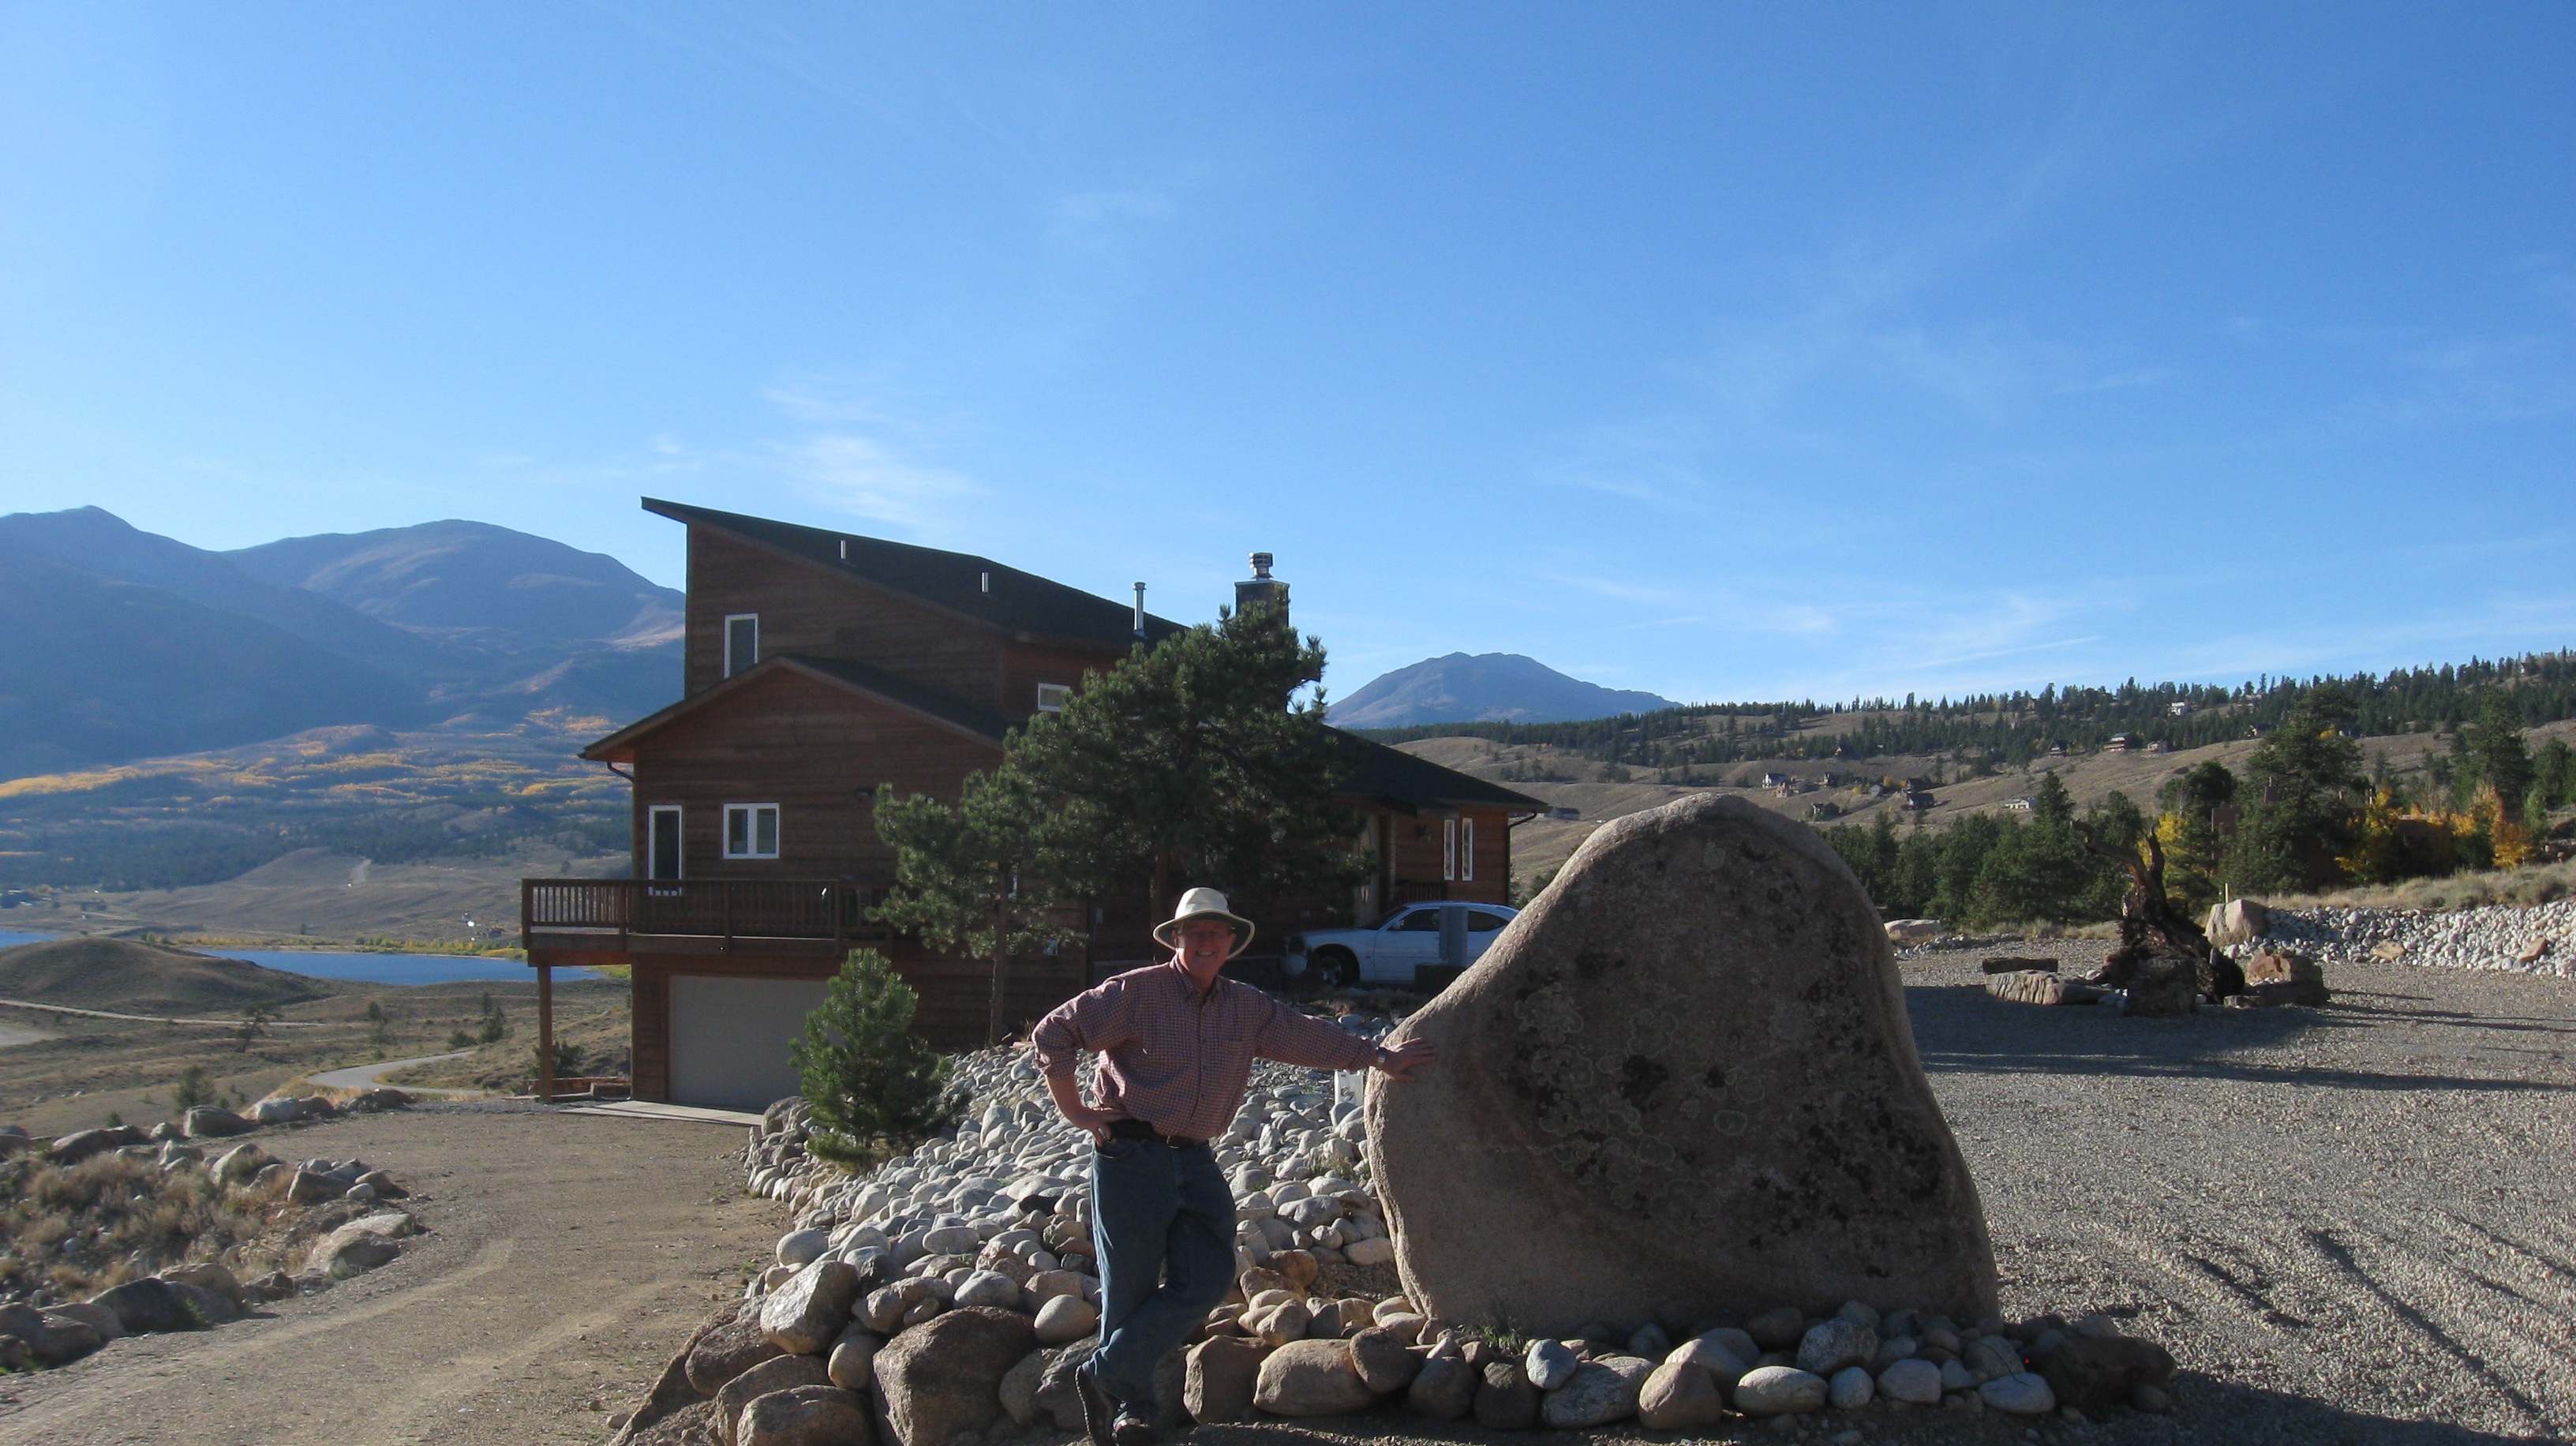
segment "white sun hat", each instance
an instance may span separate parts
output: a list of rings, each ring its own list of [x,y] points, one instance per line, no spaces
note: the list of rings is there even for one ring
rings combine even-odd
[[[1231,912],[1226,895],[1214,888],[1196,887],[1184,893],[1176,906],[1173,918],[1154,927],[1153,937],[1166,947],[1178,948],[1173,936],[1181,924],[1195,918],[1214,918],[1224,920],[1236,933],[1236,942],[1228,957],[1240,954],[1251,942],[1255,927],[1252,922]]]

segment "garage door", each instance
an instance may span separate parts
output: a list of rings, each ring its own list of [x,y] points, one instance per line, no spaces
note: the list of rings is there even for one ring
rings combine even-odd
[[[788,1050],[801,1033],[806,1016],[824,1000],[829,981],[674,975],[669,982],[671,1099],[676,1103],[759,1112],[777,1100],[800,1092],[799,1080]]]

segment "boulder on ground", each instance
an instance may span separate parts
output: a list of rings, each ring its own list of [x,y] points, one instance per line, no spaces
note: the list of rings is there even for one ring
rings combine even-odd
[[[2011,1002],[2049,1006],[2094,1003],[2108,991],[2052,972],[2021,971],[1995,974],[1987,979],[1985,987],[1989,996]]]
[[[872,1425],[864,1396],[827,1385],[806,1385],[761,1396],[746,1404],[733,1429],[733,1446],[846,1446],[871,1440]],[[902,1446],[914,1446],[908,1439]]]
[[[289,1199],[298,1204],[312,1204],[338,1197],[345,1193],[347,1186],[328,1175],[297,1166],[288,1184],[286,1193]]]
[[[1240,1337],[1212,1337],[1187,1349],[1183,1403],[1190,1417],[1201,1424],[1229,1423],[1248,1419],[1254,1404],[1263,1355],[1260,1345]]]
[[[745,1407],[761,1396],[798,1387],[830,1384],[822,1363],[817,1357],[805,1355],[785,1355],[762,1362],[737,1375],[716,1393],[716,1418],[721,1423],[738,1423]]]
[[[1797,1368],[1827,1379],[1845,1367],[1870,1361],[1878,1349],[1878,1338],[1874,1329],[1847,1318],[1839,1316],[1820,1322],[1804,1333],[1797,1347]]]
[[[1712,1372],[1695,1362],[1666,1360],[1649,1375],[1638,1395],[1637,1413],[1642,1426],[1655,1431],[1688,1431],[1714,1426],[1727,1415],[1727,1396]]]
[[[1455,1355],[1435,1355],[1426,1360],[1407,1389],[1407,1405],[1415,1413],[1437,1421],[1456,1421],[1473,1409],[1482,1376]]]
[[[1372,1393],[1383,1396],[1406,1389],[1423,1360],[1397,1332],[1387,1327],[1374,1326],[1358,1332],[1349,1338],[1348,1351],[1354,1368]]]
[[[91,1302],[76,1302],[46,1307],[42,1313],[49,1322],[64,1321],[76,1322],[90,1327],[102,1342],[112,1341],[123,1337],[128,1333],[113,1309]]]
[[[402,1247],[393,1239],[354,1223],[335,1230],[313,1253],[307,1267],[321,1270],[335,1280],[345,1280],[388,1264],[400,1255]]]
[[[2268,909],[2259,902],[2247,898],[2222,902],[2211,907],[2205,925],[2205,932],[2212,945],[2221,948],[2248,942],[2266,935],[2269,929]]]
[[[856,1268],[837,1258],[822,1258],[803,1267],[764,1300],[760,1310],[760,1326],[766,1337],[785,1354],[819,1355],[837,1339],[850,1320],[852,1302],[859,1284]]]
[[[1812,830],[1736,799],[1702,794],[1609,823],[1586,840],[1546,892],[1469,972],[1391,1035],[1438,1046],[1443,1067],[1399,1086],[1373,1076],[1366,1105],[1373,1162],[1408,1298],[1433,1317],[1507,1321],[1558,1336],[1594,1319],[1693,1318],[1760,1300],[1859,1300],[1884,1309],[1915,1303],[1975,1318],[1995,1308],[1996,1270],[1974,1184],[1920,1068],[1892,955],[1867,898],[1845,864]]]
[[[72,1132],[53,1140],[48,1150],[48,1157],[57,1167],[68,1167],[126,1144],[115,1129],[95,1128]]]
[[[301,1110],[301,1101],[291,1097],[269,1097],[256,1102],[252,1107],[252,1117],[258,1124],[275,1124],[291,1122],[299,1117]]]
[[[237,1301],[244,1297],[244,1288],[232,1271],[218,1262],[205,1261],[189,1263],[167,1268],[160,1272],[162,1278],[173,1283],[185,1283],[203,1288]]]
[[[145,1334],[195,1329],[196,1322],[176,1290],[158,1277],[146,1276],[117,1285],[92,1297],[92,1303],[113,1311],[127,1334]]]
[[[1944,1393],[1943,1373],[1938,1364],[1926,1359],[1907,1358],[1898,1360],[1879,1373],[1876,1384],[1878,1392],[1891,1400],[1917,1405],[1938,1405]]]
[[[1823,1409],[1829,1397],[1829,1384],[1823,1378],[1791,1366],[1758,1366],[1739,1381],[1734,1392],[1737,1409],[1748,1415],[1765,1416],[1814,1412]]]
[[[50,1369],[60,1366],[97,1351],[105,1341],[100,1332],[86,1321],[66,1316],[56,1316],[22,1304],[0,1305],[0,1332],[24,1342],[33,1363]]]
[[[999,1386],[1003,1377],[1036,1346],[1032,1323],[1025,1315],[990,1307],[966,1307],[948,1312],[892,1338],[875,1356],[875,1371],[879,1395],[902,1446],[943,1446],[960,1431],[986,1431],[1000,1414]]]
[[[189,1139],[200,1139],[238,1135],[255,1127],[253,1123],[232,1111],[218,1106],[198,1106],[188,1110],[183,1117],[182,1130]]]
[[[208,1167],[211,1177],[224,1184],[240,1184],[250,1181],[264,1167],[277,1162],[255,1143],[243,1143],[215,1158]]]
[[[1553,1429],[1588,1430],[1634,1416],[1643,1384],[1655,1368],[1653,1363],[1634,1356],[1611,1356],[1582,1363],[1564,1386],[1546,1394],[1542,1403],[1542,1420]]]
[[[758,1302],[744,1304],[733,1319],[708,1329],[689,1349],[684,1370],[689,1384],[701,1396],[712,1397],[735,1376],[759,1362],[784,1354],[760,1329]]]
[[[1487,1362],[1481,1369],[1481,1380],[1471,1406],[1478,1425],[1497,1430],[1525,1430],[1538,1424],[1543,1393],[1529,1379],[1518,1360],[1502,1359]]]
[[[827,1361],[829,1383],[846,1389],[864,1392],[873,1391],[875,1387],[874,1359],[886,1339],[855,1324],[845,1330],[829,1351]]]
[[[1980,1384],[1978,1393],[1985,1407],[2007,1415],[2033,1417],[2048,1415],[2058,1408],[2051,1386],[2041,1375],[2023,1372],[1999,1376]]]
[[[1368,1409],[1376,1399],[1353,1363],[1348,1345],[1336,1339],[1290,1341],[1270,1353],[1260,1364],[1254,1403],[1269,1414],[1292,1417],[1315,1417],[1347,1414]]]
[[[1942,922],[1936,919],[1912,918],[1887,921],[1882,928],[1885,938],[1893,943],[1910,943],[1924,941],[1939,937],[1944,931]]]
[[[2254,955],[2243,964],[2243,973],[2248,985],[2276,982],[2324,983],[2323,969],[2310,958],[2285,951],[2268,951]]]

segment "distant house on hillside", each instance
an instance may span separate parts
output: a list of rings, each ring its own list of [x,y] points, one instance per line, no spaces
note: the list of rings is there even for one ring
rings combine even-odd
[[[1918,812],[1928,811],[1937,805],[1935,795],[1927,791],[1912,791],[1907,794],[1903,806],[1908,810]]]
[[[879,948],[920,996],[915,1028],[943,1048],[983,1042],[990,977],[986,964],[947,957],[868,919],[894,881],[893,860],[871,817],[877,787],[954,800],[966,775],[994,766],[1012,727],[1061,704],[1086,676],[1185,628],[1132,607],[979,557],[650,500],[645,507],[688,528],[684,699],[591,745],[582,755],[633,779],[631,878],[523,881],[522,927],[530,965],[631,967],[634,1092],[641,1099],[758,1109],[798,1088],[786,1048],[853,946]],[[1293,930],[1424,899],[1507,903],[1512,823],[1546,807],[1510,789],[1335,730],[1354,764],[1338,789],[1374,870],[1354,898],[1285,905],[1258,918],[1257,947],[1273,948]],[[1022,1026],[1102,974],[1151,960],[1150,918],[1173,900],[1099,900],[1069,950],[1015,964],[1005,1017]],[[1266,576],[1266,554],[1235,600],[1286,603],[1286,585]]]
[[[2169,704],[2168,711],[2170,717],[2187,717],[2193,712],[2193,706],[2190,702],[2178,700]]]
[[[2106,750],[2112,752],[2128,752],[2139,746],[2139,740],[2135,734],[2124,732],[2110,736],[2104,745]]]
[[[2004,803],[2004,810],[2011,813],[2028,814],[2034,811],[2037,801],[2031,797],[2023,796],[2009,799]]]

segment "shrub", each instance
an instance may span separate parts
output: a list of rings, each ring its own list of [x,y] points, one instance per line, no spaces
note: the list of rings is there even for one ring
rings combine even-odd
[[[952,1083],[953,1063],[909,1031],[918,998],[877,951],[854,950],[829,988],[825,1002],[810,1014],[792,1053],[816,1125],[807,1145],[813,1155],[849,1167],[863,1167],[907,1151],[958,1122],[963,1113],[964,1091]]]
[[[172,1104],[175,1111],[184,1115],[188,1110],[214,1102],[217,1092],[209,1085],[203,1065],[192,1064],[187,1067],[172,1094]]]

